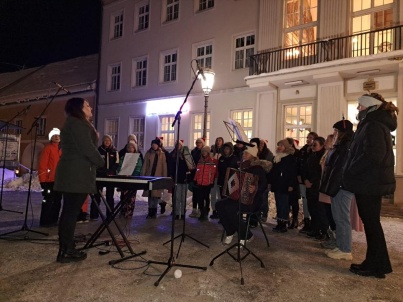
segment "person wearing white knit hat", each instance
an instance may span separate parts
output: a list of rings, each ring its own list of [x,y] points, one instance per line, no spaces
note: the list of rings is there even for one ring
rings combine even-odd
[[[59,136],[59,143],[60,141],[60,129],[56,128],[53,128],[49,133],[48,135],[49,141],[52,141],[52,137],[55,136]]]

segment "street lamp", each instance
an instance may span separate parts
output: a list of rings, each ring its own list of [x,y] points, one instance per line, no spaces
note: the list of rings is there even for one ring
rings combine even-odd
[[[204,113],[203,135],[203,138],[206,139],[207,137],[207,118],[208,100],[209,94],[211,91],[213,87],[214,83],[214,79],[215,73],[210,69],[204,69],[201,74],[200,72],[198,75],[199,79],[201,79],[201,86],[204,93],[205,100]]]

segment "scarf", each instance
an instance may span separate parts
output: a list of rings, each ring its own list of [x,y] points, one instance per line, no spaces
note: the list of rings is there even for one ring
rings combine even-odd
[[[290,154],[284,153],[277,153],[274,157],[273,162],[275,163],[279,163],[283,157],[285,157],[289,155]]]

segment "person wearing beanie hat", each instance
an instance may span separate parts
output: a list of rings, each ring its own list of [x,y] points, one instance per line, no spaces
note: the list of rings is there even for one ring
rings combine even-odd
[[[138,143],[137,136],[134,134],[130,134],[127,139],[127,142],[125,146],[119,151],[119,157],[122,158],[127,151],[127,143],[131,142],[133,142],[135,143],[137,147],[136,149],[140,154],[141,159],[143,160],[143,155],[139,149],[139,144],[142,146],[142,142]]]
[[[61,156],[62,152],[59,146],[60,142],[60,130],[57,128],[53,128],[48,135],[50,143],[45,146],[40,155],[38,167],[38,176],[42,191],[43,198],[41,206],[40,222],[40,226],[53,226],[58,222],[61,205],[62,193],[53,190],[56,168]]]
[[[107,134],[105,134],[102,139],[102,143],[100,147],[99,145],[98,151],[104,160],[104,167],[97,169],[97,177],[104,177],[118,174],[116,173],[119,166],[119,155],[118,151],[113,144],[113,140],[111,136]],[[90,207],[90,220],[97,220],[99,217],[99,211],[97,205],[96,206],[95,201],[99,206],[101,202],[101,196],[97,193],[92,200]],[[106,186],[106,200],[111,210],[106,209],[107,216],[111,215],[111,211],[113,211],[114,207],[114,194],[115,188],[112,186]],[[87,213],[81,212],[79,219],[79,221],[86,221]],[[102,191],[104,187],[98,187],[98,192]]]
[[[379,93],[370,93],[365,98],[360,97],[358,101],[358,117],[359,121],[355,134],[349,147],[349,151],[343,168],[342,179],[344,189],[355,194],[358,211],[364,225],[367,244],[367,250],[365,254],[365,260],[360,264],[354,264],[350,265],[350,271],[361,276],[373,276],[377,278],[385,278],[385,274],[392,273],[392,268],[380,219],[382,196],[393,194],[396,188],[396,182],[394,172],[395,159],[392,146],[393,146],[391,132],[397,129],[397,116],[399,109],[391,102],[386,102]],[[368,97],[374,98],[382,103],[378,106],[366,107],[368,105],[373,105],[375,101],[371,100],[370,104]]]
[[[49,141],[52,141],[52,137],[55,135],[60,137],[60,129],[56,128],[53,128],[49,133],[48,135]]]
[[[289,208],[290,210],[289,202],[291,195],[298,190],[297,171],[297,166],[295,158],[293,157],[294,151],[287,139],[282,139],[277,144],[276,155],[274,156],[273,163],[273,167],[269,174],[269,183],[271,191],[274,193],[277,211],[277,226],[273,228],[273,231],[281,233],[287,232],[286,224],[288,223],[289,217]]]
[[[161,150],[161,142],[159,138],[157,138],[151,141],[151,148],[145,153],[141,174],[143,176],[150,176],[167,177],[168,173],[167,161],[165,153]],[[148,197],[148,214],[145,219],[154,219],[156,218],[158,203],[162,204],[161,199],[163,190],[155,190],[149,191],[145,190],[143,194],[144,197]],[[165,207],[161,206],[161,213],[165,212]]]
[[[246,212],[252,212],[257,214],[261,212],[263,200],[262,199],[263,192],[267,189],[267,179],[266,175],[272,167],[272,163],[265,160],[259,160],[257,157],[257,147],[255,143],[251,146],[248,146],[249,151],[243,152],[241,166],[242,172],[246,172],[257,176],[257,183],[250,183],[248,186],[249,197],[253,198],[252,203],[247,205],[237,200],[233,200],[230,193],[229,197],[218,201],[216,205],[216,209],[222,225],[226,233],[224,244],[230,244],[236,231],[238,234],[240,240],[239,243],[243,246],[254,238],[251,231],[247,229],[246,222],[242,219],[239,216]],[[239,175],[239,171],[235,173]]]
[[[337,122],[333,125],[333,128],[337,130],[342,132],[353,131],[353,125],[349,120],[345,120],[343,117],[343,119]]]

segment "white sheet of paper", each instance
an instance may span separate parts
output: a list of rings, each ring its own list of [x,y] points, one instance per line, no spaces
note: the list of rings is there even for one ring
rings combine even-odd
[[[118,175],[132,175],[133,172],[135,168],[140,154],[138,153],[126,153],[124,157],[124,158],[120,172],[119,171]]]

